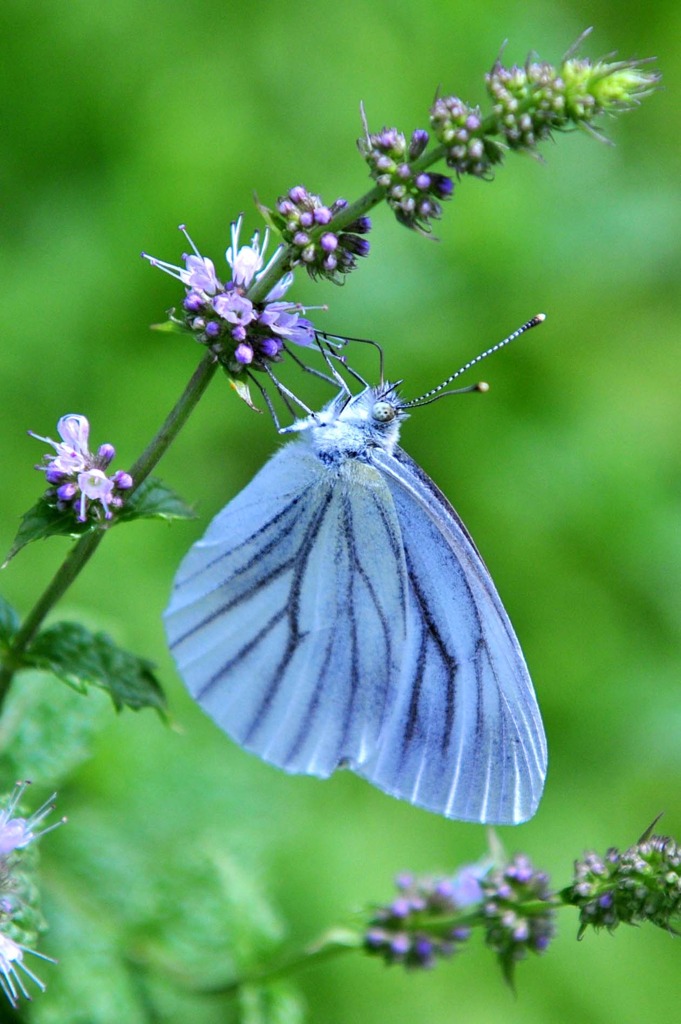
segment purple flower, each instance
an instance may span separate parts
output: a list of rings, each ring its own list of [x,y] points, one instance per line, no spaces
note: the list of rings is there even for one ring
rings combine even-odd
[[[268,246],[269,232],[265,231],[263,238],[256,232],[248,244],[239,246],[242,219],[241,215],[230,227],[231,244],[226,251],[225,257],[230,269],[230,279],[223,283],[217,278],[212,260],[201,255],[183,225],[181,228],[192,249],[193,254],[184,256],[185,267],[173,265],[142,254],[151,263],[182,282],[188,290],[183,303],[184,317],[181,322],[215,353],[232,373],[250,365],[261,366],[265,360],[279,360],[284,341],[307,347],[316,341],[313,325],[301,316],[306,307],[281,300],[294,280],[290,270],[273,286],[262,302],[253,303],[247,292],[271,267],[281,251],[280,245],[265,265],[265,252]],[[325,208],[318,211],[322,223],[331,218],[331,211]]]
[[[216,313],[231,324],[246,326],[257,317],[252,302],[237,291],[231,291],[214,298],[212,304]]]
[[[41,836],[63,823],[63,821],[58,822],[49,827],[36,832],[37,826],[54,810],[56,793],[51,796],[41,807],[28,818],[14,817],[14,813],[29,783],[25,781],[17,783],[10,797],[8,804],[0,813],[0,857],[4,856],[17,849],[22,849]]]
[[[80,498],[78,518],[81,522],[85,522],[88,505],[88,501],[99,501],[104,509],[105,518],[109,519],[112,515],[109,507],[113,494],[114,485],[113,481],[106,477],[103,471],[97,468],[92,468],[78,474],[77,480],[80,491]]]
[[[112,518],[112,509],[120,506],[123,500],[115,491],[130,489],[132,481],[128,474],[117,473],[108,478],[105,471],[115,454],[115,448],[109,443],[100,446],[96,455],[88,449],[89,427],[88,419],[82,414],[67,414],[58,420],[57,429],[62,441],[58,442],[29,431],[29,435],[54,447],[55,455],[44,455],[44,464],[35,467],[45,473],[47,482],[57,487],[47,491],[45,496],[48,501],[55,501],[58,509],[71,505],[79,522],[85,522],[90,514],[96,519],[103,515],[106,520]]]
[[[44,457],[48,460],[48,465],[44,469],[49,469],[52,474],[60,474],[67,475],[84,470],[91,455],[88,449],[89,423],[85,417],[77,414],[68,414],[60,418],[57,425],[57,431],[62,439],[61,443],[29,431],[30,435],[54,447],[56,455]]]

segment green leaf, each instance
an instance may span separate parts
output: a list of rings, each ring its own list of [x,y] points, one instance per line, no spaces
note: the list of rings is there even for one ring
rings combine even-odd
[[[150,661],[121,649],[104,633],[93,633],[78,623],[62,622],[43,630],[30,646],[24,657],[24,664],[52,671],[63,681],[83,693],[89,685],[97,685],[108,692],[117,710],[125,706],[137,710],[144,707],[151,707],[163,713],[166,705],[165,698]]]
[[[102,691],[92,690],[85,700],[82,695],[57,683],[53,675],[41,671],[29,670],[16,674],[4,703],[0,720],[0,777],[7,779],[29,779],[37,785],[55,788],[80,764],[91,756],[96,738],[105,726],[111,722],[110,702]]]
[[[230,385],[240,398],[254,411],[259,413],[263,412],[253,403],[248,383],[240,377],[234,377],[228,372],[229,381]]]
[[[173,490],[156,478],[147,478],[133,493],[115,517],[116,522],[130,521],[142,518],[159,518],[167,520],[195,518],[195,512]]]
[[[287,222],[282,215],[261,203],[256,195],[255,200],[255,205],[268,227],[280,237]]]
[[[10,643],[18,629],[20,624],[19,616],[12,606],[0,595],[0,647]]]
[[[163,333],[180,334],[184,335],[193,333],[186,327],[172,316],[174,310],[170,310],[170,317],[168,320],[161,323],[151,325],[152,330]]]
[[[55,535],[68,536],[75,538],[99,527],[91,522],[80,523],[76,520],[74,510],[60,511],[43,497],[22,516],[21,523],[13,544],[4,562],[3,567],[28,543]]]
[[[142,483],[125,502],[120,511],[115,510],[113,518],[109,522],[94,523],[90,521],[79,524],[72,509],[61,511],[43,497],[23,515],[17,535],[4,563],[3,568],[27,543],[56,535],[77,538],[95,529],[109,528],[117,523],[142,518],[185,519],[194,518],[194,511],[181,500],[177,494],[157,479],[149,478]]]

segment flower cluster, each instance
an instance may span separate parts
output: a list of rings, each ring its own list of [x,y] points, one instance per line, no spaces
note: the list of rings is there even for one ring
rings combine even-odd
[[[299,314],[306,310],[298,304],[282,300],[293,280],[293,273],[287,272],[261,302],[254,302],[248,296],[249,289],[267,272],[281,251],[279,246],[265,266],[264,257],[270,235],[266,231],[262,241],[256,231],[248,245],[238,246],[242,217],[231,225],[231,245],[226,252],[226,260],[230,268],[230,278],[224,281],[219,278],[212,260],[200,254],[183,225],[179,227],[193,251],[182,256],[184,266],[176,266],[142,253],[150,263],[182,282],[186,290],[182,318],[172,318],[175,323],[192,332],[199,342],[208,346],[232,374],[238,374],[247,367],[262,368],[264,364],[279,361],[286,341],[307,347],[315,343],[314,326]]]
[[[112,518],[112,510],[120,507],[123,503],[123,494],[133,486],[133,479],[127,472],[118,471],[108,477],[105,471],[115,456],[115,448],[109,443],[101,445],[95,455],[88,448],[89,423],[85,416],[78,414],[67,414],[58,421],[57,430],[63,441],[57,442],[29,431],[30,436],[53,446],[56,454],[44,455],[44,465],[37,465],[36,469],[45,472],[47,483],[52,485],[45,494],[46,501],[54,504],[59,511],[65,511],[71,508],[75,511],[78,522],[84,522],[89,518],[95,520]]]
[[[494,104],[493,113],[497,127],[510,149],[531,150],[555,130],[565,130],[576,125],[591,128],[594,120],[600,113],[630,108],[654,88],[659,76],[642,71],[639,62],[608,62],[569,58],[558,69],[546,62],[529,61],[523,66],[504,67],[498,60],[486,78],[487,87]]]
[[[318,195],[310,192],[300,184],[290,189],[288,193],[278,199],[275,210],[262,210],[292,249],[292,262],[302,264],[313,278],[326,278],[338,283],[344,275],[355,269],[357,257],[367,257],[370,247],[369,241],[361,237],[371,230],[371,220],[362,216],[340,229],[334,229],[333,221],[335,216],[347,207],[347,201],[339,198],[330,206],[326,206]]]
[[[502,160],[505,149],[532,151],[553,132],[577,126],[593,129],[593,121],[599,114],[629,108],[654,89],[660,76],[640,69],[643,62],[593,62],[568,55],[559,68],[548,63],[529,59],[524,66],[505,67],[498,59],[486,77],[486,86],[493,103],[492,113],[483,120],[479,107],[471,107],[455,96],[438,97],[430,110],[431,124],[438,141],[444,146],[447,164],[459,173],[489,178],[493,166]]]
[[[551,64],[540,62],[528,62],[524,67],[514,66],[506,69],[498,60],[486,77],[486,85],[493,102],[493,112],[499,130],[510,148],[520,150],[530,150],[536,147],[537,143],[548,138],[552,130],[564,128],[568,120],[566,112],[565,83]]]
[[[681,921],[681,846],[669,837],[651,835],[623,852],[611,847],[602,858],[593,851],[585,854],[584,859],[575,864],[575,881],[564,895],[567,902],[578,907],[580,912],[579,938],[590,926],[597,930],[604,927],[612,932],[620,923],[637,924],[647,920],[665,929],[671,929],[674,921]]]
[[[31,999],[24,980],[29,979],[43,992],[46,986],[24,962],[24,954],[29,953],[44,960],[54,961],[30,948],[45,926],[39,910],[37,890],[32,875],[35,864],[27,848],[43,835],[62,824],[65,819],[45,828],[38,828],[53,809],[55,794],[32,815],[26,818],[18,814],[18,805],[29,783],[21,782],[16,785],[0,815],[0,987],[12,1006],[16,1008],[20,996]]]
[[[452,956],[470,936],[471,928],[464,921],[466,908],[476,904],[482,899],[480,876],[489,869],[489,863],[462,868],[453,878],[416,878],[409,874],[399,875],[395,882],[399,894],[392,904],[376,909],[364,937],[364,947],[370,953],[380,956],[389,964],[399,963],[409,968],[426,968],[434,966],[437,959]]]
[[[439,201],[449,199],[454,191],[451,178],[435,172],[415,169],[412,165],[424,152],[429,140],[429,133],[423,129],[415,130],[408,145],[405,136],[395,128],[384,128],[380,133],[369,134],[358,140],[358,146],[370,169],[371,176],[385,191],[386,202],[394,212],[399,222],[422,233],[430,232],[430,221],[441,217],[442,209]]]
[[[518,854],[508,865],[493,870],[482,880],[484,924],[487,945],[497,953],[506,980],[512,982],[514,966],[519,961],[526,958],[528,952],[541,953],[546,949],[555,932],[555,909],[547,875],[535,869],[527,855]]]
[[[480,109],[466,104],[455,96],[437,97],[430,111],[431,126],[438,140],[445,148],[446,163],[455,169],[458,175],[467,174],[482,178],[488,177],[492,166],[502,159],[503,152],[501,146],[484,133]]]

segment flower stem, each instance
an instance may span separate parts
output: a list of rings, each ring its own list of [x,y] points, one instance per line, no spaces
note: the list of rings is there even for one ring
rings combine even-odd
[[[94,553],[108,531],[108,523],[97,526],[82,536],[71,549],[50,583],[29,613],[13,639],[0,670],[0,708],[3,703],[14,674],[21,665],[22,656],[38,631],[45,617],[70,586]],[[127,494],[132,494],[148,476],[179,432],[208,386],[218,365],[214,356],[208,353],[198,366],[183,393],[150,443],[131,468],[134,485]]]
[[[338,928],[333,930],[313,945],[275,966],[268,967],[243,976],[228,984],[210,989],[210,992],[203,990],[204,994],[219,995],[234,995],[242,988],[249,985],[269,982],[292,975],[308,966],[334,959],[344,953],[361,949],[363,941],[359,932]]]

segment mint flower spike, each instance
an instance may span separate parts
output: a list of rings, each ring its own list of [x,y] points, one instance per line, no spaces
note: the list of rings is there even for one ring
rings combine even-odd
[[[283,247],[279,245],[265,264],[265,254],[269,241],[269,230],[265,231],[262,241],[257,230],[248,244],[239,245],[243,218],[241,214],[230,226],[230,245],[224,253],[230,276],[224,282],[218,276],[213,261],[200,253],[184,226],[179,226],[192,250],[183,255],[184,266],[177,266],[142,253],[150,263],[181,282],[186,291],[180,316],[171,311],[171,324],[194,335],[195,339],[210,350],[235,381],[249,369],[265,370],[270,363],[281,362],[286,341],[308,348],[316,344],[313,324],[301,315],[309,308],[282,299],[293,282],[293,274],[287,270],[268,292],[263,301],[252,301],[248,294],[277,262]]]
[[[657,88],[660,77],[658,73],[644,69],[653,59],[622,61],[610,61],[605,58],[595,61],[575,56],[576,51],[588,32],[583,34],[557,67],[530,55],[524,65],[504,66],[500,55],[486,77],[486,87],[493,104],[491,113],[485,116],[479,107],[471,107],[455,96],[438,97],[431,108],[431,127],[442,150],[430,154],[430,160],[441,154],[458,175],[468,174],[486,179],[491,178],[493,167],[502,161],[507,149],[538,155],[538,145],[552,136],[553,132],[580,128],[604,139],[594,126],[595,119],[602,114],[613,114],[630,109]]]
[[[0,987],[12,1007],[16,1009],[21,995],[30,1001],[31,997],[17,968],[21,970],[43,993],[46,989],[46,984],[25,965],[23,958],[24,953],[29,953],[43,960],[53,963],[58,962],[50,957],[40,953],[16,942],[0,932]]]
[[[508,860],[495,835],[490,833],[490,854],[476,863],[463,866],[454,876],[418,878],[406,872],[395,880],[398,896],[391,904],[377,908],[370,919],[364,937],[364,948],[368,953],[379,956],[388,964],[401,964],[407,968],[432,967],[438,959],[447,958],[458,952],[476,927],[483,931],[486,943],[496,954],[506,981],[511,984],[516,963],[531,953],[544,953],[554,935],[556,898],[550,889],[548,875],[534,868],[527,855],[519,854]]]
[[[55,455],[44,455],[43,464],[34,468],[45,473],[48,484],[53,485],[45,492],[44,499],[62,513],[72,509],[78,522],[108,520],[113,517],[113,511],[123,505],[123,494],[133,486],[132,477],[121,470],[108,477],[104,471],[115,456],[115,447],[107,443],[100,446],[95,455],[90,451],[88,445],[90,426],[86,416],[79,414],[67,414],[58,421],[57,430],[63,441],[57,442],[28,430],[29,435],[54,447]]]
[[[595,61],[574,56],[575,51],[588,33],[584,33],[557,68],[546,62],[528,58],[524,66],[504,67],[499,58],[486,78],[487,89],[494,102],[492,132],[502,135],[509,148],[531,151],[554,131],[565,131],[575,127],[585,129],[603,138],[593,127],[594,120],[603,113],[614,113],[630,109],[658,86],[659,74],[641,69],[654,59],[609,62],[606,58]]]
[[[622,853],[613,846],[602,857],[594,851],[587,852],[582,860],[575,863],[575,881],[560,894],[564,901],[579,908],[581,920],[577,938],[582,938],[588,928],[614,930],[621,924],[637,925],[646,921],[678,935],[677,926],[681,926],[681,845],[670,837],[651,834],[654,822],[638,842]]]
[[[41,959],[54,963],[53,959],[32,949],[17,939],[32,941],[43,926],[38,904],[37,888],[31,874],[31,858],[27,861],[22,854],[23,850],[44,835],[65,822],[65,818],[45,828],[38,828],[54,808],[56,795],[52,795],[40,808],[27,818],[16,815],[18,806],[30,782],[22,781],[16,784],[0,814],[0,989],[15,1009],[20,997],[31,998],[24,982],[24,976],[29,979],[43,992],[46,984],[24,963],[24,954],[29,953]]]

